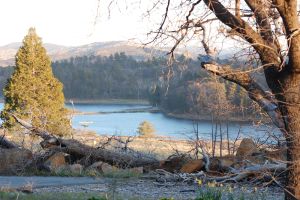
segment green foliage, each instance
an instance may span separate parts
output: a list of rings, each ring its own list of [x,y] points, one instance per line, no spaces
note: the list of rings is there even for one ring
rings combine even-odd
[[[153,125],[151,123],[147,121],[142,121],[144,122],[141,122],[138,128],[138,132],[140,137],[151,137],[155,136],[155,129]]]
[[[57,61],[53,63],[53,71],[57,78],[63,82],[64,86],[64,91],[66,98],[77,99],[147,99],[150,86],[157,82],[157,77],[165,63],[155,58],[145,61],[138,61],[133,58],[122,53],[117,53],[108,57],[96,56],[87,56],[71,58],[66,60]]]
[[[50,59],[42,45],[42,40],[38,36],[34,28],[30,28],[23,41],[23,44],[18,51],[16,55],[16,65],[13,72],[4,89],[5,105],[0,117],[4,120],[3,126],[11,129],[15,128],[19,128],[15,121],[9,113],[12,113],[25,120],[31,122],[33,126],[49,131],[51,133],[59,135],[66,135],[70,129],[70,124],[66,109],[64,107],[63,85],[53,76]]]
[[[150,90],[150,93],[148,97],[150,104],[157,107],[158,106],[161,104],[161,88],[157,85],[153,86]]]
[[[204,190],[200,190],[198,195],[196,199],[194,200],[221,200],[222,198],[222,191],[220,189],[216,188],[209,188],[211,187],[208,188]]]
[[[199,60],[190,59],[183,56],[179,56],[177,61],[172,66],[170,73],[166,58],[153,58],[146,60],[140,59],[138,60],[123,53],[116,53],[109,56],[91,56],[73,57],[67,60],[62,60],[56,61],[52,64],[54,75],[64,84],[64,94],[67,99],[85,100],[114,99],[130,99],[143,100],[147,99],[153,106],[158,106],[167,112],[178,114],[191,114],[196,116],[201,115],[203,116],[212,114],[212,110],[220,111],[213,106],[221,99],[221,108],[224,110],[233,109],[230,113],[231,117],[238,118],[242,116],[250,116],[255,113],[251,106],[250,100],[247,93],[240,87],[235,84],[219,79],[216,85],[216,79],[211,79],[203,70],[199,70],[199,66],[204,56],[199,56]],[[11,72],[11,67],[6,68],[0,68],[0,87],[3,86],[6,79]],[[228,63],[228,60],[218,60],[219,63]],[[220,90],[222,93],[215,93]],[[223,106],[222,102],[227,104]],[[241,110],[241,106],[245,107]]]

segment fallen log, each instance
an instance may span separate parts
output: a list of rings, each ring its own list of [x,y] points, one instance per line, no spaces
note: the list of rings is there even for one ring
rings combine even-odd
[[[150,168],[159,168],[159,161],[152,157],[134,151],[128,152],[117,151],[100,148],[94,148],[79,142],[79,141],[72,139],[65,139],[56,137],[46,131],[40,129],[32,126],[31,124],[19,118],[13,114],[11,114],[20,125],[27,129],[31,131],[31,134],[37,135],[43,139],[41,146],[45,149],[49,149],[66,153],[71,155],[75,160],[79,160],[83,158],[88,158],[91,162],[102,161],[119,167],[126,168],[135,167],[146,166]]]
[[[19,146],[16,144],[12,142],[7,140],[5,137],[5,135],[1,136],[0,137],[0,147],[3,148],[10,149],[14,148],[18,148]]]
[[[215,177],[211,177],[207,178],[208,181],[227,182],[237,182],[241,181],[246,178],[252,175],[258,176],[256,175],[276,174],[283,174],[281,173],[287,170],[287,168],[286,164],[282,163],[279,164],[274,164],[256,165],[250,166],[243,169],[237,169],[239,170],[233,169],[231,170],[231,174],[227,175],[228,176]]]

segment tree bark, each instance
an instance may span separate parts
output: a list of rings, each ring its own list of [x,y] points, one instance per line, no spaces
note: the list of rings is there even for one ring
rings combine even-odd
[[[282,95],[278,95],[280,102],[280,109],[284,117],[285,123],[285,129],[286,131],[285,136],[287,144],[287,160],[289,161],[288,165],[286,189],[286,199],[291,200],[300,199],[300,74],[285,70],[279,81],[282,83]]]

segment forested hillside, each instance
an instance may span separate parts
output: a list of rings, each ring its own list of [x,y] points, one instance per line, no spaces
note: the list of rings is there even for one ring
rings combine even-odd
[[[200,62],[206,58],[201,56],[196,60],[190,59],[183,56],[178,56],[177,61],[173,63],[171,67],[167,65],[167,58],[154,58],[147,60],[142,60],[138,61],[132,57],[128,56],[124,53],[117,53],[110,56],[85,56],[52,62],[54,75],[64,84],[64,92],[66,99],[88,100],[111,99],[147,99],[154,105],[159,106],[166,111],[179,114],[186,113],[198,115],[209,114],[216,111],[229,113],[228,111],[234,112],[242,107],[249,107],[249,102],[247,97],[240,88],[232,84],[207,75],[204,71],[199,68]],[[3,88],[7,79],[12,71],[12,67],[0,68],[0,87]]]
[[[108,99],[112,98],[133,99],[143,99],[147,98],[149,89],[158,79],[161,73],[161,68],[166,64],[164,60],[153,58],[152,60],[144,61],[137,61],[131,57],[127,56],[123,53],[117,53],[108,57],[94,56],[90,56],[78,57],[67,60],[63,60],[55,62],[52,65],[56,77],[62,81],[64,85],[64,90],[66,98],[77,99]]]

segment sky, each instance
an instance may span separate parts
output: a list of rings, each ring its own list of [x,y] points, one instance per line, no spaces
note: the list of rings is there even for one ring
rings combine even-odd
[[[103,41],[113,41],[135,39],[142,40],[150,25],[141,19],[141,12],[136,12],[139,6],[130,6],[130,9],[123,5],[113,5],[116,9],[112,9],[110,16],[108,13],[108,7],[105,0],[100,1],[100,7],[98,10],[98,0],[0,0],[0,25],[1,29],[0,38],[0,46],[15,42],[21,42],[23,38],[26,34],[29,27],[35,27],[39,36],[42,37],[44,43],[51,43],[69,46],[73,46]]]

